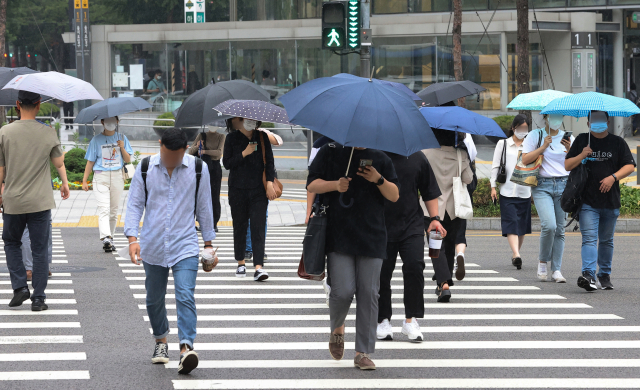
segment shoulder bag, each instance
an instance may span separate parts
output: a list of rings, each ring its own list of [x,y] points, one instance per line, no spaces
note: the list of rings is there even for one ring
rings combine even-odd
[[[507,176],[506,167],[506,149],[507,139],[503,140],[503,149],[499,167],[498,168],[497,176],[496,178],[496,182],[502,184],[506,183]]]
[[[262,152],[263,162],[264,166],[263,175],[263,184],[266,192],[267,189],[266,170],[266,159],[265,146],[263,132],[260,132],[260,137]],[[276,198],[281,198],[283,190],[283,184],[279,181],[277,177],[274,177],[274,189],[276,193]]]
[[[460,150],[456,150],[459,170],[458,171],[459,175],[457,177],[453,177],[453,192],[455,211],[455,217],[463,219],[471,219],[473,216],[473,209],[470,196],[465,184],[463,183],[461,178],[462,172],[461,154]]]
[[[325,276],[326,255],[325,251],[328,220],[326,210],[329,206],[323,206],[318,202],[314,207],[314,215],[309,221],[303,242],[303,253],[299,265],[298,272],[298,276],[303,279],[319,281],[323,280]]]
[[[526,165],[522,163],[522,151],[518,151],[518,156],[517,163],[512,174],[510,181],[516,184],[531,187],[535,187],[539,184],[537,179],[543,158],[543,153],[533,162]],[[543,135],[542,129],[539,133],[538,149],[542,145]]]

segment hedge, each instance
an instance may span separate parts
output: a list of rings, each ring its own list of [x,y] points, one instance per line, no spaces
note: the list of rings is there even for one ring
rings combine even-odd
[[[167,126],[172,127],[176,124],[175,123],[174,121],[164,121],[161,119],[175,119],[175,118],[172,112],[167,112],[162,114],[157,117],[157,121],[156,119],[153,124],[155,126]],[[160,131],[161,131],[167,128],[156,128],[154,127],[155,130]]]

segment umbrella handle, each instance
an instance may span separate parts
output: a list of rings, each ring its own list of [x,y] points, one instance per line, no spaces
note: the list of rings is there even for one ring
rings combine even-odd
[[[354,199],[352,197],[350,200],[349,204],[347,204],[345,203],[343,198],[345,194],[346,193],[341,193],[339,200],[340,205],[344,208],[348,208],[352,207],[354,203]]]

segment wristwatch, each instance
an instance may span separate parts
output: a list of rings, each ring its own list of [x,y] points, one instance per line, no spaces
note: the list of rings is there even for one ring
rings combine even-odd
[[[618,181],[618,179],[616,175],[614,174],[610,175],[614,177],[614,182]]]
[[[430,220],[431,222],[436,221],[437,221],[441,222],[441,218],[437,215],[438,216],[431,217]]]
[[[385,180],[385,178],[381,175],[380,179],[377,181],[376,185],[378,186],[382,186],[384,184]]]

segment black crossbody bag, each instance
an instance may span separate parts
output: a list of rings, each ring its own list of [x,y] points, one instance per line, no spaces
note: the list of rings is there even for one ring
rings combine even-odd
[[[506,145],[507,141],[505,138],[503,145],[503,149],[499,167],[496,179],[496,182],[502,184],[506,183],[507,178],[506,165]]]

